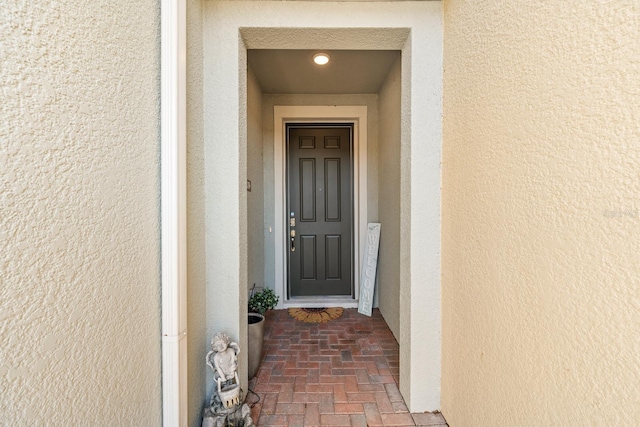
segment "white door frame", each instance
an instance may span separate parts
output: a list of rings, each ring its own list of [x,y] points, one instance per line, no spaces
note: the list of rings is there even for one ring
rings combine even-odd
[[[274,230],[275,276],[275,289],[280,301],[278,308],[299,307],[336,307],[354,308],[358,306],[360,253],[365,244],[364,239],[366,235],[367,215],[367,106],[276,106],[274,108],[274,150],[275,216]],[[354,221],[354,242],[353,265],[354,297],[320,297],[288,299],[286,290],[287,278],[286,258],[287,242],[285,233],[287,216],[286,211],[286,133],[285,128],[287,123],[354,123],[353,135]]]

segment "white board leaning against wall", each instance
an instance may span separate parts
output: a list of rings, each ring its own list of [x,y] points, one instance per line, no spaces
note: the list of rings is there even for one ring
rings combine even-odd
[[[369,223],[367,227],[366,245],[363,258],[361,278],[360,282],[361,286],[359,297],[358,312],[371,317],[376,276],[380,237],[381,223]]]

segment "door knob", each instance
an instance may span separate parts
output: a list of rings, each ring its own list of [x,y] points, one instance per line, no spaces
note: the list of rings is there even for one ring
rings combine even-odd
[[[291,238],[291,252],[295,252],[295,238],[293,235]]]

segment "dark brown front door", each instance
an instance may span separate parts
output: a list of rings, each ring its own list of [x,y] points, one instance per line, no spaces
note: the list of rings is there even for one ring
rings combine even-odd
[[[287,125],[287,215],[288,291],[290,297],[311,296],[352,296],[353,278],[352,266],[353,252],[353,184],[352,125]]]

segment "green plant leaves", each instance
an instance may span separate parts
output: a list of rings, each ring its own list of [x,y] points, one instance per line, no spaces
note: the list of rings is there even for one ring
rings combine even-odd
[[[248,302],[248,307],[250,312],[256,312],[263,315],[267,310],[272,309],[278,304],[279,298],[272,289],[266,288],[259,292],[255,292],[250,298]]]

